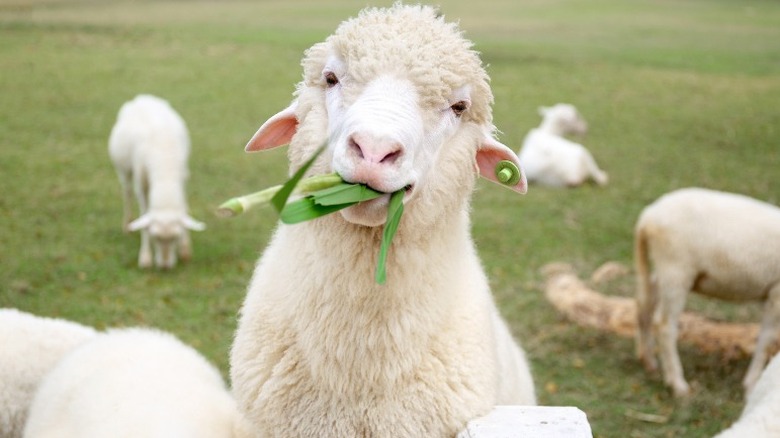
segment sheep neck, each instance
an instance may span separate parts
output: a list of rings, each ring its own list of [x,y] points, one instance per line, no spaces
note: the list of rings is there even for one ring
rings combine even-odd
[[[458,297],[451,294],[463,278],[465,267],[474,262],[475,255],[468,230],[468,216],[465,210],[448,222],[426,229],[415,229],[402,221],[390,251],[388,262],[388,280],[384,286],[374,283],[374,272],[382,228],[358,227],[347,223],[339,217],[330,217],[307,224],[299,231],[298,238],[317,243],[310,252],[299,254],[297,269],[304,273],[311,265],[317,265],[318,278],[304,284],[294,306],[296,329],[308,343],[306,348],[314,365],[313,369],[322,371],[320,378],[337,386],[345,379],[353,380],[357,372],[361,378],[354,382],[356,391],[389,385],[413,369],[420,357],[428,354],[426,339],[433,337],[443,326],[442,321],[451,317],[451,306]],[[334,320],[342,322],[339,330],[333,331]]]
[[[155,180],[149,189],[149,209],[157,211],[162,210],[186,210],[186,202],[183,184],[179,181],[168,179],[163,180]]]
[[[541,131],[546,132],[550,134],[563,137],[564,135],[564,131],[560,124],[554,119],[549,118],[545,118],[539,126],[538,129]]]

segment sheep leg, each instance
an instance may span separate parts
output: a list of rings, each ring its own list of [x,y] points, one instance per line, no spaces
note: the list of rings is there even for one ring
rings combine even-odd
[[[141,268],[148,268],[152,266],[153,258],[149,232],[146,228],[140,229],[141,239],[141,246],[138,259],[138,266]],[[144,214],[148,211],[147,200],[147,189],[145,180],[141,176],[141,172],[137,171],[135,177],[133,186],[139,207],[140,215]]]
[[[607,184],[609,179],[607,174],[602,170],[598,166],[594,158],[590,154],[586,154],[584,158],[585,163],[584,164],[587,169],[590,176],[598,185],[603,186]]]
[[[780,328],[780,284],[777,284],[770,289],[765,306],[760,331],[756,343],[754,353],[746,374],[742,382],[746,393],[749,393],[760,376],[769,358],[768,349],[778,338],[778,331]]]
[[[118,179],[119,179],[121,187],[123,199],[123,222],[122,227],[125,232],[129,232],[128,227],[133,218],[132,200],[133,194],[133,187],[131,183],[131,175],[130,173],[117,170]]]
[[[646,278],[648,279],[640,279],[637,294],[637,320],[638,322],[636,332],[636,354],[639,359],[647,370],[651,372],[657,370],[658,365],[655,355],[655,340],[652,325],[653,316],[658,304],[657,293],[657,286],[654,279]]]
[[[654,316],[654,327],[657,333],[662,368],[665,383],[672,388],[675,397],[683,397],[689,395],[690,391],[689,385],[685,380],[677,346],[679,318],[683,310],[689,288],[685,286],[685,281],[680,277],[672,275],[663,275],[659,273],[657,279],[657,284],[660,295],[660,301]]]
[[[183,261],[187,261],[191,259],[192,255],[192,247],[190,235],[188,231],[185,228],[179,240],[178,249],[178,255]]]
[[[140,230],[141,238],[141,247],[139,252],[138,263],[139,268],[148,268],[152,266],[153,259],[149,233],[146,229]]]

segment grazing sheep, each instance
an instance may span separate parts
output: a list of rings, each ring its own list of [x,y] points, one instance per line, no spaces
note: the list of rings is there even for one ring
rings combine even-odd
[[[608,183],[608,175],[599,168],[589,151],[582,145],[564,138],[565,135],[572,134],[583,135],[587,130],[587,124],[573,105],[560,103],[550,107],[539,107],[539,113],[543,118],[539,127],[532,129],[525,138],[519,154],[519,158],[527,177],[528,181],[554,187],[572,187],[584,184],[590,177],[600,186]]]
[[[231,355],[231,376],[238,403],[260,436],[366,436],[383,437],[454,436],[470,419],[486,414],[495,404],[535,404],[535,393],[526,358],[500,317],[470,235],[469,198],[479,174],[495,181],[494,165],[505,158],[519,165],[516,154],[492,137],[491,90],[479,57],[454,24],[446,23],[432,7],[397,4],[387,9],[367,9],[341,25],[332,36],[308,49],[302,63],[305,77],[298,88],[296,101],[264,123],[246,146],[249,151],[269,149],[289,142],[290,171],[297,169],[328,138],[329,146],[309,171],[314,174],[337,171],[346,181],[364,183],[387,194],[405,188],[405,210],[388,256],[386,285],[375,284],[374,276],[389,194],[303,224],[279,226],[256,267],[243,307]],[[511,187],[522,194],[527,189],[524,177]]]
[[[67,355],[42,382],[32,404],[24,433],[25,438],[111,437],[116,438],[161,437],[214,438],[246,437],[250,436],[241,416],[217,369],[193,349],[169,334],[152,330],[135,328],[112,330],[99,335]]]
[[[188,176],[187,163],[190,147],[190,142],[186,126],[183,120],[165,100],[149,95],[139,95],[121,107],[109,140],[109,154],[114,165],[122,187],[124,200],[124,226],[127,231],[141,231],[141,247],[138,260],[139,268],[152,267],[152,249],[150,245],[154,246],[154,264],[159,268],[173,268],[177,261],[177,251],[182,260],[188,260],[192,253],[191,242],[188,230],[202,231],[206,225],[189,217],[185,193],[185,182]],[[132,195],[135,191],[141,216],[132,222]]]
[[[15,309],[3,308],[0,312],[0,437],[7,438],[21,437],[28,410],[36,390],[44,377],[66,353],[97,334],[93,329],[65,320],[35,316]]]
[[[780,355],[775,355],[761,374],[752,391],[747,395],[745,407],[738,420],[731,426],[714,437],[717,438],[771,438],[780,436]]]
[[[638,279],[637,300],[638,314],[637,355],[649,370],[656,369],[654,335],[658,336],[659,352],[665,381],[678,397],[689,394],[689,386],[685,380],[677,349],[678,319],[684,307],[687,292],[692,291],[708,296],[734,301],[766,301],[765,310],[753,357],[742,384],[748,392],[759,376],[767,360],[767,349],[776,341],[780,324],[780,208],[740,195],[689,187],[665,195],[643,210],[635,227],[635,261]],[[649,271],[650,261],[654,268],[653,277]]]

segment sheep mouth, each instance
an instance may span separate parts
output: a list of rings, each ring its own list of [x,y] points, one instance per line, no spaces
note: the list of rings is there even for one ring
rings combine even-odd
[[[388,192],[382,191],[383,195],[367,201],[363,201],[341,210],[341,214],[344,219],[354,224],[365,226],[374,227],[383,225],[386,221],[388,208],[392,194],[399,190],[392,192]],[[414,185],[410,184],[398,189],[404,191],[404,204],[414,192]]]
[[[386,195],[391,195],[398,191],[403,190],[405,193],[405,199],[412,195],[414,188],[414,184],[410,183],[397,190],[388,191],[384,190],[380,190],[371,186],[367,184],[366,186],[371,189]]]

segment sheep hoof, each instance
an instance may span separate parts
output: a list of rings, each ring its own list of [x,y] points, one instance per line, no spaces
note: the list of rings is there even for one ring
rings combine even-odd
[[[690,386],[685,382],[678,382],[673,385],[673,393],[676,398],[686,398],[690,396]]]

